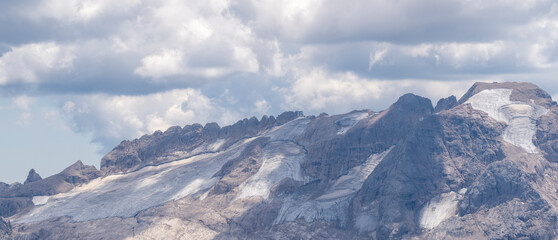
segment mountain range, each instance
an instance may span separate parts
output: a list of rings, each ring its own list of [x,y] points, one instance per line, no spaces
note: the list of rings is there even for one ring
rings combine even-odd
[[[278,116],[245,119],[224,128],[215,123],[177,126],[129,141],[123,141],[101,159],[100,169],[77,162],[60,173],[44,179],[32,169],[25,183],[0,184],[0,239],[557,239],[558,232],[558,106],[545,91],[530,83],[476,83],[459,100],[454,96],[442,99],[434,106],[429,99],[412,94],[405,94],[384,111],[360,110],[338,115],[304,116],[302,112],[286,112]]]

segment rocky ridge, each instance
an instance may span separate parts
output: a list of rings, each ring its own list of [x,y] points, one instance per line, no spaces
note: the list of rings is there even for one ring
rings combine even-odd
[[[94,166],[90,166],[84,165],[80,160],[57,174],[44,179],[40,178],[40,175],[31,168],[25,184],[16,183],[6,186],[0,193],[0,217],[8,217],[26,209],[33,208],[41,198],[48,196],[70,191],[75,187],[88,182],[101,176],[101,172],[97,170]]]
[[[453,96],[439,101],[435,108],[428,99],[411,94],[404,95],[386,110],[379,112],[364,110],[331,116],[305,117],[299,112],[288,112],[276,117],[250,118],[222,128],[214,123],[171,128],[131,141],[124,141],[103,158],[101,172],[79,165],[64,176],[75,176],[66,191],[46,191],[47,198],[35,199],[36,206],[29,206],[10,218],[10,232],[0,233],[15,239],[38,237],[48,239],[161,239],[165,238],[186,239],[509,239],[555,239],[558,235],[558,146],[558,107],[548,94],[534,85],[525,83],[477,83],[459,100]],[[3,191],[4,196],[29,198],[36,189],[51,189],[54,184],[38,185],[46,179],[17,186],[18,191]]]

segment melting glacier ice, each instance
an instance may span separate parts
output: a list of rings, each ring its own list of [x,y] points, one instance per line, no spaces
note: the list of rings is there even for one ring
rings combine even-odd
[[[225,151],[216,153],[207,153],[168,163],[162,165],[145,167],[135,172],[121,175],[114,175],[93,180],[89,183],[74,189],[69,192],[51,196],[44,205],[38,206],[17,220],[17,222],[33,222],[45,220],[53,217],[68,216],[74,221],[84,221],[112,217],[130,217],[143,210],[163,204],[167,202],[200,192],[212,186],[216,181],[213,176],[228,161],[239,156],[247,142],[231,147]],[[44,199],[35,199],[38,203],[42,203]]]
[[[219,179],[213,177],[222,167],[226,162],[239,156],[248,144],[257,137],[242,140],[223,151],[219,151],[222,147],[225,140],[219,139],[213,143],[209,143],[189,152],[177,152],[167,160],[177,160],[160,165],[144,167],[134,172],[120,175],[112,175],[94,180],[69,192],[55,195],[48,198],[37,198],[33,200],[38,206],[15,221],[20,222],[33,222],[45,220],[53,217],[68,216],[74,221],[85,221],[110,217],[130,217],[145,209],[161,205],[169,201],[196,194],[203,198],[203,193],[216,183]],[[260,171],[247,182],[244,191],[244,195],[258,195],[266,197],[269,193],[269,189],[279,181],[284,178],[302,179],[300,164],[305,153],[301,147],[289,141],[303,132],[311,120],[301,117],[265,132],[264,136],[269,137],[273,141],[264,148],[264,163]]]
[[[304,150],[299,146],[291,142],[272,142],[263,148],[263,162],[257,173],[252,176],[244,183],[240,187],[241,190],[237,198],[241,199],[253,196],[260,196],[266,200],[269,196],[271,189],[281,181],[286,178],[290,178],[297,181],[304,181],[301,170],[301,164],[304,158],[305,154]]]
[[[433,229],[445,220],[456,214],[459,201],[462,199],[462,195],[466,189],[462,189],[459,194],[453,191],[441,194],[435,197],[428,202],[421,210],[419,214],[420,218],[419,222],[421,227],[428,229]]]
[[[33,204],[36,206],[38,206],[43,205],[47,203],[50,197],[48,196],[34,196],[32,199]]]
[[[353,127],[360,121],[368,117],[370,115],[366,112],[355,112],[336,121],[336,124],[340,127],[337,132],[338,135],[344,134]]]
[[[385,156],[393,149],[391,148],[381,153],[371,155],[364,164],[355,167],[349,170],[347,174],[340,177],[326,190],[324,194],[313,199],[309,199],[308,195],[295,195],[288,198],[282,205],[277,217],[274,221],[274,225],[292,221],[301,218],[308,222],[311,222],[320,219],[330,221],[340,221],[343,225],[346,221],[348,207],[352,198],[361,187],[364,182]]]
[[[491,117],[497,120],[508,124],[503,134],[503,140],[523,149],[529,153],[538,153],[537,148],[533,143],[532,139],[536,132],[537,128],[536,123],[537,119],[548,112],[549,110],[533,103],[528,103],[516,101],[511,101],[510,97],[512,93],[512,89],[487,89],[476,94],[467,100],[466,103],[470,103],[474,109],[484,111]]]

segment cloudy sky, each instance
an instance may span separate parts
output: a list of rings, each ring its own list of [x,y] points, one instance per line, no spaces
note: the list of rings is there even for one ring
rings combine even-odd
[[[460,97],[474,81],[531,81],[558,98],[558,4],[553,0],[395,0],[360,0],[338,1],[310,0],[121,0],[20,0],[0,2],[0,182],[23,181],[29,169],[33,167],[44,177],[58,172],[78,159],[98,167],[101,157],[123,139],[131,139],[176,125],[213,122],[225,125],[249,116],[276,115],[286,110],[303,110],[307,115],[325,112],[333,114],[359,109],[383,110],[404,93],[411,92],[436,100],[453,94]]]

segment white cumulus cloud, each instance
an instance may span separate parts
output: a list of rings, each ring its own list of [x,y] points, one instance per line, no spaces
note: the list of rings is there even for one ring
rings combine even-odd
[[[53,42],[28,44],[13,48],[9,51],[0,56],[0,85],[11,83],[23,82],[24,83],[33,83],[41,81],[40,75],[54,71],[69,69],[72,67],[72,63],[75,57],[72,52],[72,48],[64,48]]]
[[[189,124],[210,122],[215,121],[221,124],[229,124],[240,118],[236,113],[215,104],[213,100],[207,97],[197,90],[191,89],[178,89],[165,92],[135,96],[108,96],[104,94],[98,94],[75,96],[63,104],[63,113],[73,126],[75,131],[92,133],[95,141],[102,143],[107,148],[113,147],[113,145],[123,139],[132,139],[145,134],[150,134],[157,130],[165,131],[169,127],[177,125],[183,126]]]

